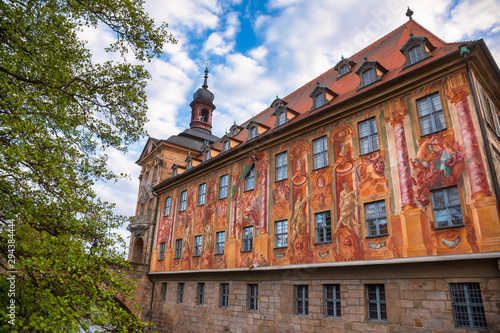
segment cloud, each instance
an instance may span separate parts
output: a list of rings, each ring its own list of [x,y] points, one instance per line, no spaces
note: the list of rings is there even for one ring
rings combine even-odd
[[[450,21],[445,24],[445,34],[447,39],[451,41],[457,41],[469,38],[482,32],[489,33],[499,29],[500,23],[500,2],[492,0],[484,0],[482,1],[464,1],[456,5],[456,7],[452,9],[450,16]]]

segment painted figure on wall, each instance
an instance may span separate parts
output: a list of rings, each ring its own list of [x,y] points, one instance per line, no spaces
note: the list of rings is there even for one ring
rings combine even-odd
[[[413,184],[416,188],[415,194],[416,200],[420,207],[425,210],[430,202],[430,190],[436,188],[447,186],[456,185],[462,173],[465,166],[464,158],[461,147],[455,139],[454,141],[453,129],[448,130],[418,140],[418,149],[415,160],[410,160],[414,170],[412,180]]]
[[[385,151],[381,151],[366,155],[357,159],[356,177],[360,192],[360,196],[362,200],[375,199],[388,193],[389,190],[387,178],[385,176],[385,163],[384,159],[385,155]]]
[[[343,189],[340,193],[339,205],[340,213],[338,222],[335,229],[335,233],[337,233],[338,229],[342,226],[348,227],[349,231],[354,231],[359,238],[361,234],[360,228],[360,224],[356,221],[355,216],[357,202],[356,199],[356,193],[349,188],[347,183],[343,183]]]
[[[272,214],[274,220],[288,217],[289,211],[289,204],[290,188],[286,182],[287,181],[279,181],[281,182],[274,183],[273,186],[272,198],[273,202],[273,210],[272,208],[273,216]]]
[[[332,186],[333,178],[331,175],[331,168],[325,168],[320,171],[312,175],[313,192],[313,196],[311,202],[313,209],[318,210],[323,210],[329,208],[333,203],[333,199]]]
[[[307,225],[307,218],[304,212],[304,209],[306,205],[307,200],[312,196],[310,195],[306,196],[303,200],[301,194],[298,194],[297,199],[294,206],[294,215],[291,221],[290,240],[293,242],[298,237],[303,237],[307,233],[306,229]]]

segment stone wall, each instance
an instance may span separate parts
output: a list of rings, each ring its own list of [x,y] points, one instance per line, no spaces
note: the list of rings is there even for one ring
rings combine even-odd
[[[156,283],[153,311],[153,319],[159,332],[355,332],[410,332],[415,333],[474,332],[479,331],[455,327],[448,283],[479,282],[489,332],[500,332],[500,277],[497,260],[492,260],[487,263],[474,262],[443,265],[443,270],[439,272],[439,264],[416,264],[412,269],[407,266],[388,265],[384,268],[372,267],[373,277],[367,276],[370,269],[346,267],[341,270],[321,269],[312,269],[297,271],[233,273],[219,274],[192,274],[188,276],[171,276]],[[370,321],[367,317],[366,284],[384,284],[387,304],[387,322]],[[326,318],[325,313],[323,284],[339,284],[341,293],[341,318]],[[294,285],[308,285],[309,295],[309,316],[295,316]],[[248,311],[247,284],[258,284],[258,311]],[[229,305],[227,309],[220,307],[220,283],[229,283]],[[205,283],[205,305],[196,305],[196,289],[199,282]],[[177,287],[179,282],[185,283],[184,304],[177,304]],[[168,283],[166,301],[161,300],[161,283]],[[390,270],[387,278],[381,278],[381,273],[386,269]]]

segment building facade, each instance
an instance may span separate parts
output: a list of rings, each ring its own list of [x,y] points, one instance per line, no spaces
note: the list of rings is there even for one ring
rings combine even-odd
[[[143,305],[142,316],[152,320],[161,332],[439,332],[500,331],[500,233],[498,173],[500,169],[500,72],[483,40],[447,44],[410,18],[408,22],[352,56],[344,58],[331,69],[284,98],[276,98],[268,108],[241,125],[234,124],[221,139],[211,134],[214,95],[208,90],[206,72],[204,85],[193,95],[191,128],[166,140],[149,139],[138,163],[142,168],[136,218],[129,227],[132,233],[129,260],[147,265],[152,303]]]

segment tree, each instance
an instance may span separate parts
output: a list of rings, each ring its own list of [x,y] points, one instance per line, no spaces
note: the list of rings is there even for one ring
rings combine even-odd
[[[107,171],[105,149],[112,148],[125,152],[126,146],[144,135],[143,125],[147,121],[145,85],[149,75],[142,64],[161,54],[163,43],[175,41],[166,30],[167,25],[156,26],[144,11],[141,0],[3,0],[0,5],[0,265],[7,272],[1,274],[0,331],[52,331],[56,332],[88,330],[89,325],[97,325],[109,331],[140,331],[143,324],[119,305],[116,296],[130,297],[133,292],[133,284],[123,275],[128,266],[114,246],[123,239],[111,231],[125,221],[112,213],[112,204],[99,200],[91,187],[97,181],[115,179],[122,176]],[[121,55],[119,62],[92,63],[92,55],[78,36],[78,30],[104,24],[116,34],[117,40],[106,50]],[[131,54],[134,64],[125,61]]]

